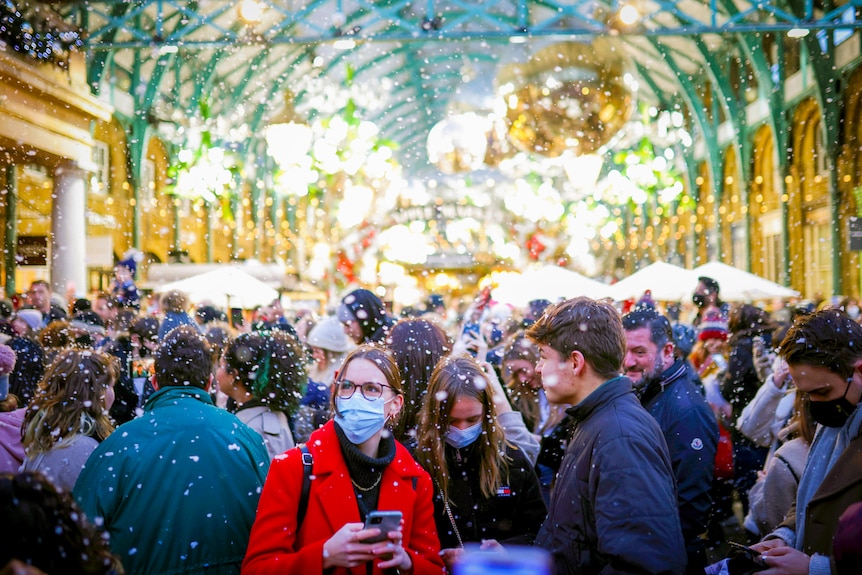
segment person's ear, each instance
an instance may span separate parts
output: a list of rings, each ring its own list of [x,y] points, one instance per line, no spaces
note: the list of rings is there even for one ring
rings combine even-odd
[[[662,356],[666,362],[669,358],[672,363],[674,356],[674,344],[670,341],[665,343],[662,350]]]
[[[155,391],[157,391],[159,390],[159,386],[157,382],[156,377],[155,375],[152,375],[150,379],[152,385]]]
[[[569,359],[572,363],[572,371],[575,376],[579,376],[584,375],[586,367],[586,361],[583,353],[577,350],[571,352]]]
[[[393,420],[399,414],[403,406],[404,400],[403,394],[397,394],[393,399],[389,405],[389,415]]]
[[[213,382],[214,378],[212,374],[210,374],[206,385],[204,389],[207,393],[208,393],[212,392]]]

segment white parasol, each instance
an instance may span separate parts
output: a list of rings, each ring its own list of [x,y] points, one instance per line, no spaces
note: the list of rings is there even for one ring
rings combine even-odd
[[[610,286],[582,275],[576,272],[557,266],[545,266],[526,271],[519,276],[515,276],[504,279],[493,291],[493,299],[499,302],[507,303],[520,308],[526,307],[529,301],[537,299],[545,299],[554,302],[580,296],[585,296],[597,299],[611,296]]]
[[[270,286],[236,267],[226,266],[208,272],[163,285],[159,289],[160,294],[174,289],[185,293],[194,304],[211,303],[219,306],[224,305],[226,309],[235,308],[248,309],[269,304],[279,297],[278,291]]]

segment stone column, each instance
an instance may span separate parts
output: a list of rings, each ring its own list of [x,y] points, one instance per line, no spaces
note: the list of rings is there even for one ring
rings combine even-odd
[[[52,206],[51,235],[51,284],[52,290],[65,296],[69,287],[74,287],[75,293],[88,293],[86,269],[86,206],[87,172],[72,163],[63,163],[54,170],[54,189]]]
[[[6,217],[4,239],[4,253],[5,285],[6,297],[10,297],[16,293],[16,273],[17,263],[16,259],[17,241],[17,205],[18,201],[17,176],[17,165],[8,165],[5,169],[5,195]]]

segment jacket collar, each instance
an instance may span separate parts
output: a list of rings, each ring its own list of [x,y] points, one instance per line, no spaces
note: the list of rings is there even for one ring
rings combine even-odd
[[[566,410],[566,413],[572,417],[575,423],[579,423],[587,419],[597,409],[620,396],[632,393],[632,383],[630,379],[624,376],[618,376],[603,383],[578,404]]]
[[[659,378],[648,383],[644,389],[640,390],[639,396],[641,403],[645,405],[650,402],[653,398],[684,377],[686,373],[686,368],[683,360],[677,359],[671,366],[661,373]]]
[[[200,388],[191,386],[166,386],[161,388],[150,396],[144,407],[145,412],[151,411],[159,406],[174,403],[179,400],[184,399],[194,399],[213,406],[213,403],[209,393]]]
[[[314,456],[314,470],[316,476],[334,472],[346,466],[340,444],[334,426],[334,421],[330,420],[321,428],[313,433],[309,439],[308,445]],[[394,460],[387,466],[387,470],[392,470],[399,476],[408,478],[421,475],[415,461],[403,445],[396,441],[396,450]]]

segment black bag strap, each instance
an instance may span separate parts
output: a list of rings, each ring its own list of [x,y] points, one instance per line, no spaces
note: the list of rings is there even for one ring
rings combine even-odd
[[[297,517],[297,525],[296,530],[298,533],[306,514],[311,484],[311,477],[313,465],[313,456],[305,443],[298,445],[301,451],[303,470],[303,477]]]
[[[775,453],[774,456],[779,460],[784,463],[787,468],[792,475],[797,484],[799,484],[800,478],[796,471],[793,468],[788,460],[779,453]]]

